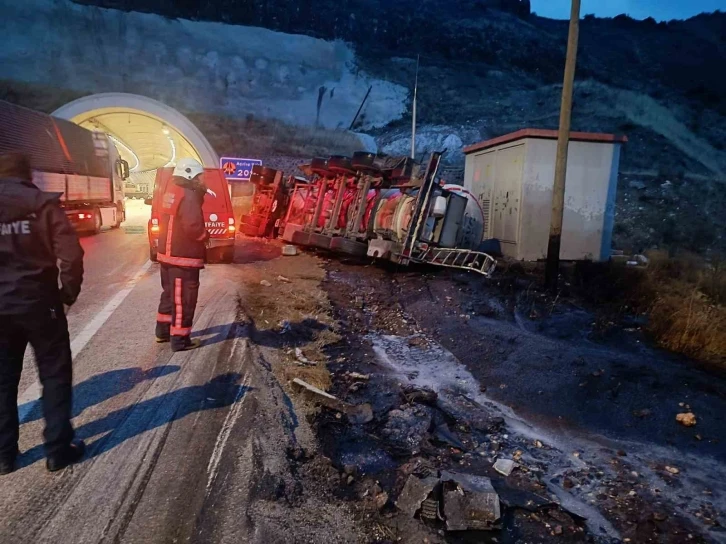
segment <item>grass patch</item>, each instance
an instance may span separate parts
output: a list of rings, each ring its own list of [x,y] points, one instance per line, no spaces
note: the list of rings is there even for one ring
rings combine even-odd
[[[726,261],[716,260],[710,262],[691,254],[683,254],[675,258],[655,263],[644,269],[635,269],[613,264],[603,266],[591,265],[582,265],[576,275],[583,294],[589,301],[605,307],[620,315],[634,312],[648,316],[647,331],[660,346],[697,360],[722,366],[726,365]]]

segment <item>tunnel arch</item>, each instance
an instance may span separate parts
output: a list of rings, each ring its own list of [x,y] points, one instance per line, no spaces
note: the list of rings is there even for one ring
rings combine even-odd
[[[176,110],[156,100],[140,95],[114,92],[91,95],[77,99],[57,109],[52,115],[81,125],[106,131],[113,136],[115,132],[113,124],[119,121],[112,121],[111,126],[99,125],[98,118],[111,119],[128,114],[129,125],[133,116],[137,122],[159,123],[171,145],[170,157],[163,157],[173,159],[178,149],[186,155],[195,155],[206,168],[219,168],[219,157],[209,142],[199,129],[186,117]],[[150,155],[156,156],[156,151],[150,148],[157,145],[150,131],[137,132],[145,137],[133,136],[139,141],[131,142],[119,137],[116,138],[117,147],[127,148],[136,160],[148,150]],[[148,164],[148,169],[165,165],[161,164]],[[138,169],[147,168],[139,163]],[[134,161],[129,161],[132,167]],[[176,147],[173,140],[177,140]]]

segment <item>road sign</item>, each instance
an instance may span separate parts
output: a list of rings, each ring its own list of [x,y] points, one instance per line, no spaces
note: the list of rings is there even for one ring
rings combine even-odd
[[[254,165],[262,165],[262,161],[257,159],[226,157],[222,157],[220,160],[220,167],[228,180],[237,181],[248,181],[251,179],[252,169]]]

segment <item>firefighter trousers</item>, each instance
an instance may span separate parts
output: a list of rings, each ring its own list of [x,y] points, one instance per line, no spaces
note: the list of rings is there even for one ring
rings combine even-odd
[[[37,364],[39,377],[42,385],[42,408],[45,420],[44,438],[46,454],[50,456],[62,453],[70,444],[75,435],[71,424],[72,410],[72,359],[68,328],[62,305],[44,309],[21,315],[0,315],[0,459],[14,460],[18,449],[19,421],[17,400],[24,355],[28,344],[33,348]]]
[[[165,339],[171,337],[172,349],[175,350],[184,348],[189,342],[198,297],[199,285],[199,269],[173,266],[161,263],[160,269],[162,292],[158,309],[156,329],[156,337]]]

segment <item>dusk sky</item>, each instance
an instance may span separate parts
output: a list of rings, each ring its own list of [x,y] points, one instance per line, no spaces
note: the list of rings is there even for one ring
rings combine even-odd
[[[581,12],[583,16],[592,13],[600,17],[611,17],[625,13],[636,19],[644,19],[651,16],[658,20],[685,19],[703,12],[711,12],[719,9],[726,10],[726,0],[582,0],[582,7]],[[531,0],[532,10],[540,16],[563,19],[569,18],[571,0]]]

